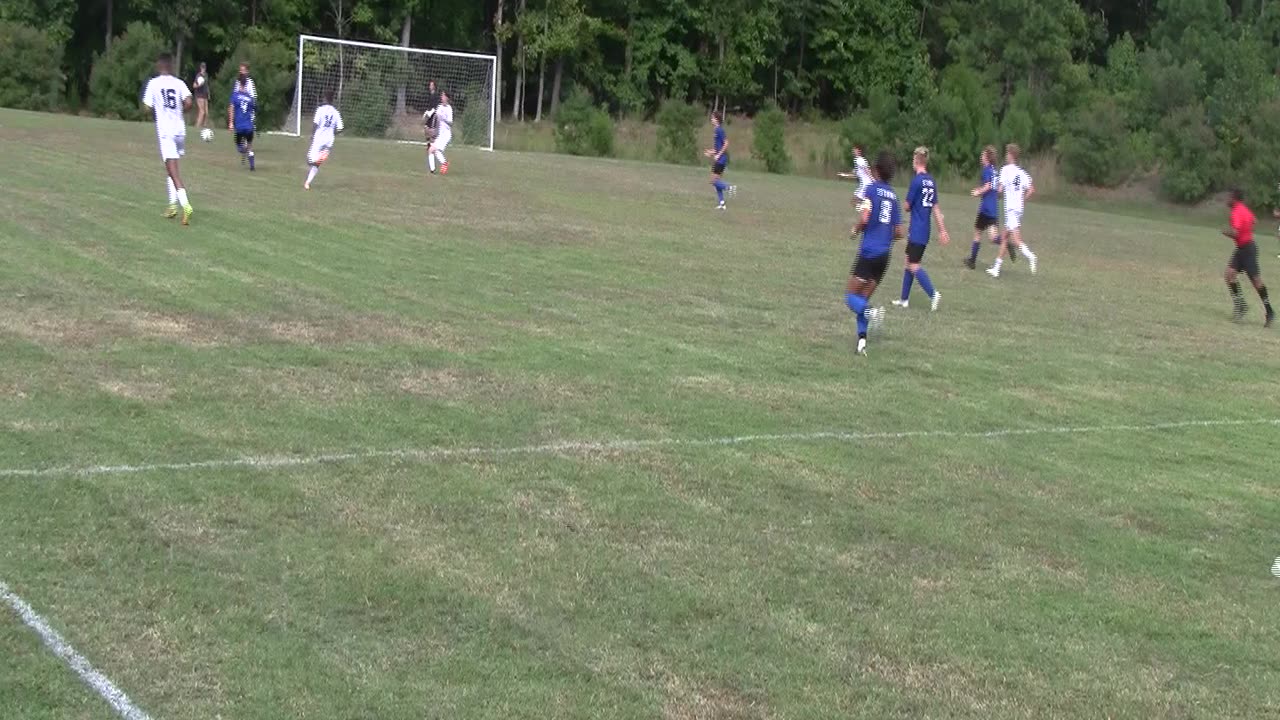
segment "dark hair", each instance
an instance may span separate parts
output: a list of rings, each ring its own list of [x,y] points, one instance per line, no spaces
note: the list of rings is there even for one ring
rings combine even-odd
[[[1233,202],[1242,203],[1244,200],[1244,191],[1240,188],[1232,188],[1229,193],[1230,198]]]
[[[983,150],[983,156],[986,161],[994,164],[997,158],[997,152],[995,146],[991,145],[987,145]]]
[[[856,143],[852,145],[852,149],[858,151],[860,154],[865,153],[865,148],[861,143]]]
[[[321,98],[323,104],[332,104],[333,100],[334,92],[330,89],[326,89],[322,91]]]
[[[167,66],[171,65],[173,60],[172,55],[168,52],[161,52],[157,57],[157,63]]]
[[[712,114],[712,118],[718,123],[723,123],[723,116],[722,112],[718,111],[714,111]]]
[[[874,166],[880,181],[886,183],[890,183],[896,170],[896,164],[891,152],[887,150],[881,150],[877,156]]]

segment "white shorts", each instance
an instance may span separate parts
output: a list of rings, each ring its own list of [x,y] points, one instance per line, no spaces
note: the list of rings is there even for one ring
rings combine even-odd
[[[314,165],[322,163],[327,158],[332,146],[326,143],[312,145],[307,154],[307,159],[308,163]]]
[[[1005,212],[1005,230],[1008,231],[1019,230],[1021,225],[1022,211],[1014,211],[1010,210]]]
[[[432,141],[431,144],[434,149],[443,152],[449,144],[451,140],[451,133],[447,132],[438,134]]]
[[[158,140],[161,157],[164,161],[180,159],[185,153],[185,134],[181,135],[169,136],[159,136]]]

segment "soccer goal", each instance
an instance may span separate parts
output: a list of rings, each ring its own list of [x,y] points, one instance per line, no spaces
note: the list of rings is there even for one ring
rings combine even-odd
[[[303,35],[298,38],[297,75],[294,103],[283,132],[300,136],[310,131],[310,120],[325,90],[332,91],[335,104],[343,115],[346,134],[419,143],[424,141],[421,118],[427,107],[428,82],[435,80],[438,89],[449,95],[454,114],[453,137],[458,142],[492,150],[497,107],[495,55],[422,49]]]

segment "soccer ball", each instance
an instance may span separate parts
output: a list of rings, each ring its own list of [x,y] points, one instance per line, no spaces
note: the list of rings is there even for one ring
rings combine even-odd
[[[204,128],[201,132],[201,139],[206,142],[211,142],[214,138],[214,134],[211,128]]]

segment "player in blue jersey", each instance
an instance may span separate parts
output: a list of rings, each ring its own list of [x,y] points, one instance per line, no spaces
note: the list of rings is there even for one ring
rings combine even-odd
[[[911,218],[907,239],[906,262],[903,279],[901,298],[893,301],[892,305],[904,308],[909,307],[909,294],[914,281],[918,280],[921,287],[931,299],[931,310],[936,311],[940,302],[940,293],[936,291],[926,270],[921,267],[921,262],[931,236],[932,223],[936,218],[939,228],[939,239],[943,245],[949,244],[949,236],[944,223],[944,217],[940,209],[936,183],[927,170],[929,150],[922,146],[916,148],[913,154],[913,166],[915,173],[904,202]]]
[[[971,196],[980,198],[974,229],[974,236],[969,256],[964,263],[970,270],[975,269],[982,238],[982,233],[986,232],[991,241],[997,241],[999,232],[997,174],[994,164],[996,157],[996,147],[988,145],[983,149],[981,157],[982,166],[981,175],[981,185],[971,191]]]
[[[712,160],[711,178],[710,183],[717,192],[718,200],[717,210],[723,210],[727,209],[725,201],[726,190],[730,196],[736,194],[736,186],[728,185],[723,181],[722,176],[729,161],[729,144],[723,124],[723,114],[717,111],[712,114],[711,119],[714,130],[713,147],[705,150],[703,155]]]
[[[256,110],[256,101],[250,93],[238,85],[230,95],[228,110],[228,130],[234,132],[234,140],[238,151],[242,156],[241,160],[243,165],[247,161],[250,171],[255,171],[255,156],[252,147],[255,135],[254,121]]]
[[[881,151],[877,157],[873,170],[873,183],[867,188],[867,199],[860,210],[859,221],[852,231],[853,236],[862,235],[858,254],[851,271],[846,294],[846,303],[857,319],[858,336],[857,351],[859,355],[867,355],[867,334],[870,327],[883,323],[884,308],[868,308],[869,300],[887,270],[893,243],[902,236],[901,210],[897,196],[890,184],[896,168],[891,152]]]

